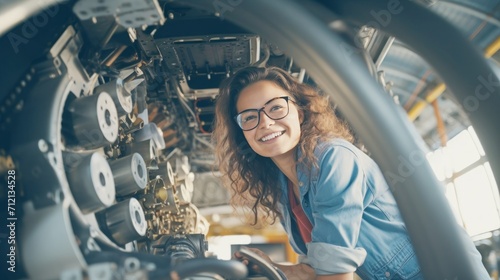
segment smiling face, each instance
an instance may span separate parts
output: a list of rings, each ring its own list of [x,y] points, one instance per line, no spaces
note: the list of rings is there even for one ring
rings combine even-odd
[[[287,116],[278,120],[273,120],[266,115],[263,111],[260,111],[260,122],[255,129],[247,131],[243,131],[244,136],[252,149],[258,154],[264,157],[268,157],[274,160],[292,157],[300,138],[301,132],[300,125],[302,117],[302,113],[297,108],[294,102],[288,100],[289,106],[289,112]],[[286,91],[274,83],[269,81],[263,80],[250,85],[242,90],[237,99],[236,105],[238,113],[250,109],[260,109],[270,100],[277,97],[289,96],[292,101],[293,97]]]

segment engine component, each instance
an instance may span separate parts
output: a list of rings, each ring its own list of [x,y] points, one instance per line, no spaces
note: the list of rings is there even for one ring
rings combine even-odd
[[[207,258],[191,259],[180,263],[173,267],[165,264],[171,263],[171,258],[167,255],[153,255],[144,253],[128,252],[107,252],[92,252],[88,254],[89,266],[88,273],[81,273],[79,270],[63,279],[88,279],[84,277],[86,276],[90,279],[170,279],[170,272],[175,271],[180,279],[212,279],[226,279],[243,279],[247,276],[248,271],[245,265],[239,261],[233,260],[229,261]],[[197,277],[199,273],[204,273],[202,278]]]
[[[88,149],[95,149],[114,142],[117,138],[118,134],[118,119],[117,110],[111,96],[105,92],[101,92],[101,93],[83,97],[74,100],[70,105],[70,109],[73,125],[73,132],[78,141],[78,145]]]
[[[134,139],[138,142],[147,140],[152,139],[154,144],[156,148],[160,149],[164,149],[165,147],[165,142],[163,136],[163,132],[159,129],[155,123],[149,123],[145,125],[144,125],[143,129],[140,130],[134,133]]]
[[[205,258],[204,254],[208,249],[208,244],[206,240],[204,235],[200,234],[190,234],[184,235],[176,234],[178,235],[163,236],[155,242],[152,246],[154,249],[154,253],[162,255],[164,254],[171,257],[171,264],[174,265],[189,259],[200,258]]]
[[[133,107],[131,93],[125,89],[124,84],[122,79],[118,78],[111,81],[107,83],[97,86],[94,90],[94,94],[103,92],[107,92],[112,98],[117,108],[118,116],[122,116],[131,112]]]
[[[122,123],[123,132],[126,134],[130,134],[135,132],[143,128],[144,126],[144,121],[140,118],[135,118],[137,117],[131,118],[130,115],[127,115]]]
[[[185,202],[190,202],[191,200],[191,193],[186,185],[187,184],[180,184],[178,188],[179,190],[178,194],[180,201]],[[191,189],[192,191],[192,188]]]
[[[112,161],[109,163],[112,171],[116,189],[116,194],[120,196],[125,196],[133,193],[143,189],[146,187],[148,178],[146,164],[144,160],[140,154],[134,152],[134,154]]]
[[[189,160],[187,156],[183,156],[181,157],[176,157],[175,164],[175,172],[179,180],[183,180],[187,177],[190,172],[190,168]]]
[[[215,88],[205,91],[198,87],[208,80],[213,85],[240,67],[250,64],[259,57],[258,37],[241,31],[230,37],[210,36],[203,40],[204,54],[221,47],[229,47],[227,51],[216,53],[225,61],[211,60],[207,63],[197,56],[192,58],[196,63],[180,73],[172,63],[165,64],[160,44],[163,37],[157,37],[158,26],[145,26],[151,23],[150,12],[159,7],[156,0],[142,0],[138,2],[89,0],[64,3],[85,21],[76,22],[72,14],[63,23],[46,26],[55,30],[53,38],[44,40],[43,56],[26,67],[26,74],[15,83],[20,87],[6,89],[17,95],[1,101],[7,108],[0,113],[7,118],[5,128],[13,128],[12,136],[0,143],[0,166],[6,166],[5,161],[12,157],[12,169],[19,173],[18,194],[23,222],[20,226],[19,241],[23,246],[16,247],[16,256],[22,263],[17,267],[25,272],[20,279],[123,279],[167,278],[172,267],[171,254],[181,275],[223,271],[232,279],[241,279],[246,273],[234,274],[236,270],[245,271],[240,263],[205,259],[206,244],[204,236],[210,225],[191,201],[193,178],[190,159],[200,146],[205,149],[196,157],[204,159],[212,153],[205,134],[200,139],[193,101],[200,97],[213,95]],[[181,50],[181,61],[172,55],[167,58],[169,62],[189,61],[188,52],[197,49],[195,41],[182,44],[173,35],[164,40],[169,40],[168,50]],[[210,122],[211,105],[200,104],[203,121]],[[163,241],[162,256],[152,256],[152,245],[158,244],[158,239]],[[183,93],[176,94],[173,89],[181,89],[180,83],[188,84],[192,87]],[[233,56],[231,51],[238,48],[243,43],[244,51]],[[164,14],[159,14],[153,22],[161,22]],[[185,269],[195,264],[203,269]],[[56,228],[57,234],[50,233]]]
[[[120,245],[124,245],[132,241],[142,238],[146,234],[147,225],[143,209],[138,200],[134,198],[131,198],[118,203],[100,212],[96,213],[96,217],[99,223],[99,227],[107,236]]]
[[[66,207],[61,204],[57,204],[46,207],[41,211],[34,208],[33,205],[28,204],[25,208],[26,214],[25,218],[20,229],[22,242],[23,246],[20,247],[20,257],[22,257],[25,269],[31,279],[56,279],[60,277],[61,271],[79,266],[84,262],[82,254],[77,248],[72,230],[69,224],[70,218]],[[57,269],[53,269],[54,263],[57,263]],[[42,240],[40,236],[44,237]]]
[[[198,123],[200,127],[200,131],[203,133],[209,134],[213,131],[213,127],[215,107],[215,99],[211,97],[207,98],[200,98],[196,99],[194,105]]]
[[[151,177],[155,177],[159,176],[164,180],[166,185],[175,185],[175,179],[171,163],[167,161],[163,162],[158,165],[159,168],[156,170],[151,170],[150,173]]]
[[[82,20],[87,20],[94,17],[107,16],[115,16],[118,23],[126,28],[131,27],[139,27],[146,25],[162,24],[166,21],[161,8],[156,0],[129,1],[123,0],[117,1],[89,0],[82,1],[77,2],[74,7],[73,10],[78,17]]]
[[[174,193],[174,189],[172,185],[166,185],[163,179],[159,177],[150,182],[150,191],[153,195],[154,199],[154,203],[150,204],[150,208],[154,207],[160,210],[168,212],[174,212],[174,213],[178,211],[178,198]]]
[[[139,153],[144,159],[148,167],[152,164],[152,160],[156,159],[157,153],[157,149],[152,139],[149,139],[144,141],[131,143],[128,145],[127,149],[129,153]]]
[[[204,233],[208,232],[209,227],[208,222],[204,217],[200,215],[197,207],[190,203],[180,203],[179,207],[179,211],[175,215],[171,215],[170,220],[171,231],[175,233]]]
[[[83,213],[90,213],[111,205],[115,199],[115,185],[111,169],[105,158],[100,154],[96,152],[89,155],[83,155],[81,159],[76,163],[74,167],[69,167],[67,171],[68,179],[71,190],[78,205],[81,209]]]
[[[260,57],[260,37],[254,35],[229,22],[213,18],[206,18],[199,21],[200,26],[192,31],[192,36],[179,36],[177,29],[192,28],[187,26],[185,21],[168,21],[156,32],[155,39],[167,67],[167,71],[173,76],[178,76],[183,93],[190,99],[193,95],[197,97],[212,96],[217,93],[217,89],[221,81],[226,78],[228,74],[258,61]],[[229,36],[222,36],[213,34],[224,34],[232,34]]]

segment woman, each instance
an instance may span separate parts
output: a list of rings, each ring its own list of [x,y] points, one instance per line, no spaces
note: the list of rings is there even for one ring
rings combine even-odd
[[[265,68],[250,67],[240,70],[222,84],[217,102],[214,135],[217,157],[224,184],[232,190],[234,201],[252,209],[255,223],[260,218],[280,219],[293,248],[301,257],[300,263],[292,266],[276,265],[291,279],[353,279],[354,272],[364,279],[422,279],[420,268],[412,245],[394,199],[377,165],[366,155],[351,144],[352,137],[347,126],[336,118],[327,99],[308,86],[297,82],[286,72],[278,68]],[[266,255],[254,249],[256,253],[271,261]],[[235,257],[242,258],[237,252]]]

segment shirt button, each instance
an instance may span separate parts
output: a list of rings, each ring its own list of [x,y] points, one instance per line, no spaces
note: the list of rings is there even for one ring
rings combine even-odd
[[[388,278],[389,278],[391,274],[389,273],[391,272],[385,272],[385,276]]]
[[[303,183],[301,182],[299,182],[299,186],[303,186]]]

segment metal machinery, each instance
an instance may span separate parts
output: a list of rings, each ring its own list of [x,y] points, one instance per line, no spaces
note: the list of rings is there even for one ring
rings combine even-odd
[[[247,269],[239,262],[205,258],[207,243],[205,238],[209,225],[192,201],[194,175],[188,155],[193,162],[199,161],[196,172],[210,171],[209,157],[209,120],[205,119],[213,104],[214,91],[195,95],[196,84],[212,81],[214,85],[236,68],[254,63],[257,57],[258,38],[235,29],[229,38],[168,34],[179,30],[162,25],[167,21],[157,1],[91,1],[44,3],[27,1],[15,3],[5,9],[25,8],[34,4],[39,9],[32,18],[22,19],[17,27],[3,35],[4,42],[13,53],[38,52],[30,63],[11,67],[14,72],[21,68],[24,72],[2,99],[2,169],[12,183],[5,193],[9,199],[9,220],[14,228],[11,239],[16,250],[8,257],[17,277],[35,279],[165,279],[170,277],[169,271],[175,267],[181,277],[203,273],[216,277],[243,278]],[[220,51],[220,56],[198,68],[203,57],[190,58],[190,49],[202,46],[197,40],[203,40],[207,52]],[[45,41],[42,46],[35,42],[21,39],[30,31],[37,32],[32,36]],[[154,31],[164,33],[156,41],[150,34]]]
[[[296,58],[322,88],[330,88],[348,93],[339,98],[339,104],[364,139],[370,139],[374,156],[385,170],[397,170],[400,157],[409,157],[419,149],[406,124],[390,104],[390,98],[363,98],[361,93],[376,87],[360,57],[352,56],[352,70],[340,71],[340,55],[321,47],[321,42],[355,53],[353,41],[341,39],[338,34],[351,38],[343,25],[331,26],[339,33],[330,39],[331,29],[317,25],[330,13],[308,0],[308,9],[302,9],[293,1],[256,1],[255,5],[242,1],[197,1],[115,0],[48,1],[8,1],[0,8],[0,16],[10,16],[0,29],[2,56],[0,119],[0,169],[7,179],[2,199],[8,201],[8,234],[15,243],[7,245],[7,260],[14,264],[16,278],[49,279],[170,279],[174,270],[181,278],[204,279],[241,279],[246,277],[246,268],[239,262],[206,257],[206,235],[209,225],[196,206],[209,202],[227,203],[227,194],[216,187],[210,192],[193,192],[194,173],[207,174],[213,170],[213,158],[210,137],[215,98],[220,81],[244,66],[273,64],[286,68],[303,80],[310,77],[290,59]],[[444,198],[426,195],[437,183],[427,165],[420,170],[392,183],[398,202],[404,201],[409,208],[402,211],[418,245],[433,241],[425,224],[418,230],[422,217]],[[462,253],[445,247],[446,252],[429,259],[440,267],[425,262],[427,272],[447,276],[457,266],[468,276],[467,258],[446,258],[446,254]],[[369,13],[370,4],[363,0],[368,12],[362,9],[358,18],[352,15],[353,6],[325,2],[325,6],[354,21],[363,21],[362,15]],[[425,198],[431,206],[418,208],[421,215],[410,216],[411,207]],[[437,226],[434,240],[446,237],[455,242],[453,234]],[[433,253],[423,246],[416,252],[426,257]],[[452,216],[448,210],[429,223]],[[273,279],[281,279],[271,268],[267,277]],[[491,162],[497,168],[498,154],[492,153]],[[372,129],[383,127],[389,120],[393,129]],[[307,28],[313,28],[320,33],[307,35]],[[355,77],[347,71],[367,72]],[[266,20],[252,16],[261,11]],[[484,149],[491,152],[491,142],[487,142]],[[429,185],[429,188],[411,188],[417,185]],[[286,47],[287,54],[274,43]],[[379,109],[361,110],[374,105]],[[487,101],[496,104],[496,97]],[[264,40],[260,33],[273,42]],[[492,135],[493,144],[498,135]]]

